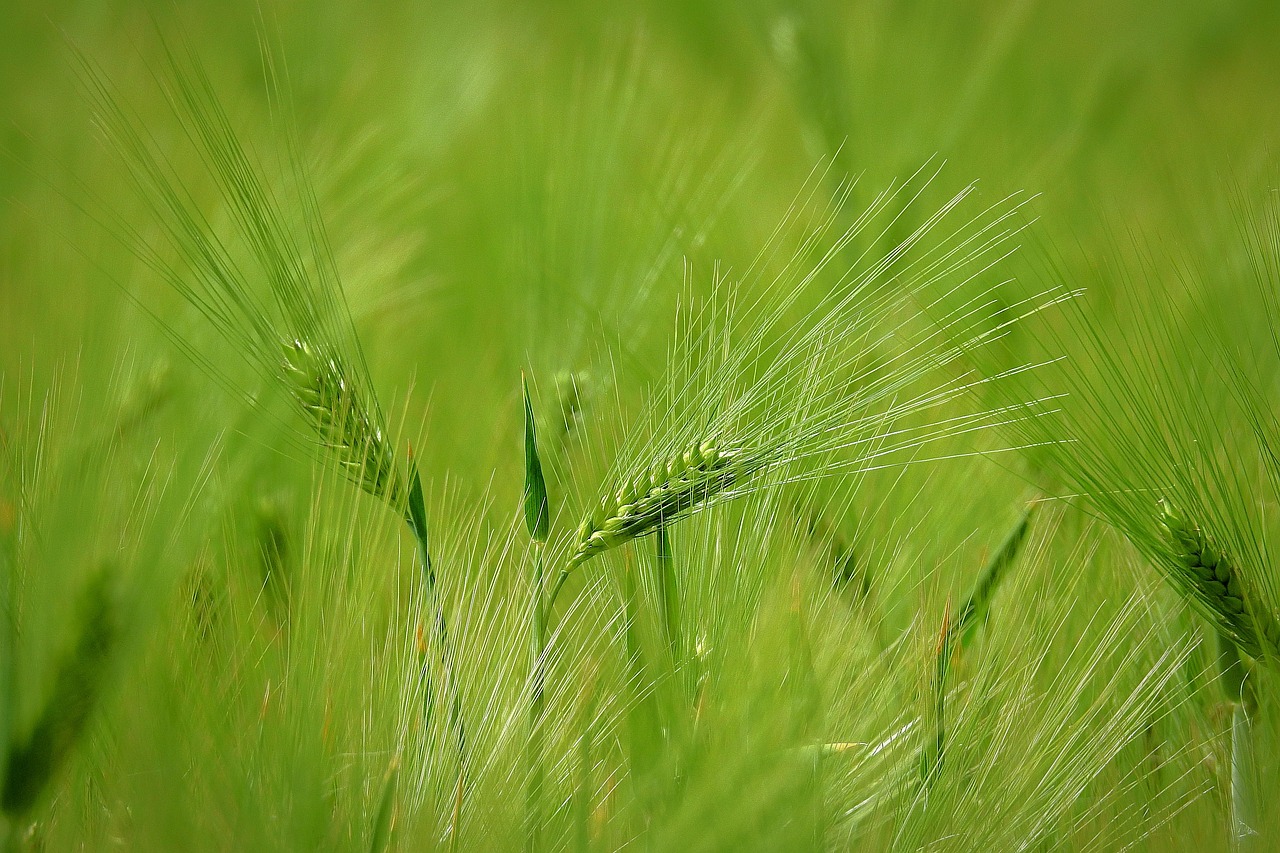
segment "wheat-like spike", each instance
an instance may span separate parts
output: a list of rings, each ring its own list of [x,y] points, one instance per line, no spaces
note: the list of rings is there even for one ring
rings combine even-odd
[[[571,568],[598,554],[647,534],[688,514],[694,509],[742,482],[765,465],[763,457],[740,449],[719,448],[713,442],[703,442],[659,461],[637,474],[621,487],[607,494],[593,512],[582,520],[577,532],[575,551],[568,564]]]
[[[296,339],[283,343],[283,372],[289,380],[293,397],[318,434],[322,445],[333,451],[347,477],[366,491],[395,507],[402,506],[405,489],[390,446],[381,426],[375,421],[362,389],[352,382],[340,356],[334,351]]]
[[[29,734],[13,743],[5,767],[0,773],[0,810],[12,817],[24,816],[43,794],[74,749],[95,711],[107,681],[105,675],[118,640],[117,614],[111,598],[109,570],[103,570],[84,591],[80,606],[79,638],[58,665],[52,692]]]
[[[1161,499],[1161,524],[1174,551],[1174,560],[1182,571],[1182,581],[1218,621],[1220,628],[1235,640],[1242,650],[1255,657],[1259,656],[1265,646],[1273,649],[1280,645],[1280,624],[1273,615],[1262,610],[1249,601],[1234,561],[1212,542],[1201,528],[1186,521],[1168,501]]]

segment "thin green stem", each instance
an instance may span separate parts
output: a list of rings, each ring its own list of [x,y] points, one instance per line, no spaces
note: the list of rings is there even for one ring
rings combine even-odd
[[[1230,734],[1231,804],[1232,845],[1234,850],[1247,851],[1254,849],[1257,836],[1254,785],[1253,737],[1246,697],[1248,673],[1234,641],[1219,631],[1218,637],[1218,659],[1221,684],[1232,709],[1232,721]]]
[[[593,714],[587,713],[579,740],[579,770],[575,796],[575,814],[576,834],[575,849],[581,853],[585,853],[591,848],[591,800],[594,788],[592,777],[593,759],[593,741],[592,734]]]
[[[9,558],[10,541],[6,535],[0,542],[0,793],[7,785],[7,768],[10,755],[10,738],[16,684],[13,662],[14,638],[14,624],[11,607],[14,578],[13,562]],[[8,826],[5,822],[3,829],[7,832]]]
[[[921,759],[921,775],[926,790],[930,790],[941,773],[945,755],[946,727],[945,709],[948,676],[950,670],[953,636],[949,602],[935,650],[935,667],[932,680],[934,707],[934,740],[923,749]]]
[[[561,571],[551,589],[546,601],[546,613],[548,618],[553,611],[555,604],[562,589],[569,576],[570,572],[567,568]]]
[[[656,548],[658,568],[658,583],[663,612],[664,628],[674,667],[678,670],[681,664],[681,643],[678,589],[673,556],[666,524],[659,524],[656,533]]]
[[[527,744],[527,760],[529,771],[526,812],[526,848],[532,852],[541,848],[542,808],[544,780],[542,768],[544,747],[546,658],[547,648],[547,637],[546,633],[547,613],[543,598],[544,574],[544,547],[541,542],[534,541],[533,597],[531,643],[532,694],[529,710],[529,730]]]
[[[636,781],[642,802],[647,802],[653,754],[657,747],[657,741],[654,735],[658,726],[658,718],[653,691],[637,631],[639,613],[636,584],[631,567],[626,565],[622,575],[622,598],[624,622],[624,647],[627,663],[627,682],[632,694],[628,716],[630,736],[632,775]]]
[[[406,519],[418,545],[429,608],[432,612],[436,642],[440,658],[450,710],[450,725],[454,732],[457,748],[459,778],[463,771],[466,749],[466,734],[461,712],[461,701],[454,676],[454,658],[452,654],[446,617],[436,589],[436,576],[431,558],[421,481],[416,466],[410,462],[410,489]],[[427,674],[427,690],[430,695],[433,688]]]

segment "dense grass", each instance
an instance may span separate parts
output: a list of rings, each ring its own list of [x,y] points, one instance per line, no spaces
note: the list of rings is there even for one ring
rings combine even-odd
[[[0,30],[0,839],[11,849],[1030,849],[1271,850],[1280,831],[1280,713],[1273,625],[1279,613],[1280,204],[1274,149],[1280,134],[1280,13],[1271,2],[692,3],[586,4],[117,4],[19,2]]]

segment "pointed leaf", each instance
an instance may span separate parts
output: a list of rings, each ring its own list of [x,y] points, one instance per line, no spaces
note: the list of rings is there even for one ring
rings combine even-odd
[[[523,505],[526,523],[530,536],[537,542],[545,542],[549,532],[549,505],[545,482],[537,446],[536,431],[527,382],[522,374],[525,420],[525,480]]]

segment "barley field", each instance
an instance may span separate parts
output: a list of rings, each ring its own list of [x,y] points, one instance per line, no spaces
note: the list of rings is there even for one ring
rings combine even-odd
[[[9,0],[0,5],[0,847],[7,851],[615,851],[1280,851],[1280,37],[1280,6],[1269,0],[903,0],[639,0],[631,3]]]

